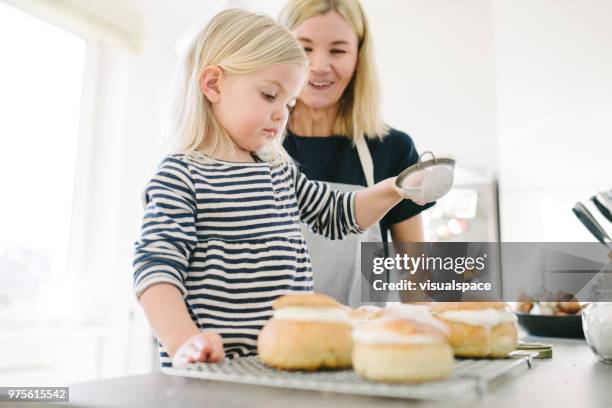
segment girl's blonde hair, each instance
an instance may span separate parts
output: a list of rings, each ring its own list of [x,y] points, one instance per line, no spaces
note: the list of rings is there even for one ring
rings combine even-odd
[[[344,135],[354,140],[366,136],[372,138],[382,138],[388,133],[389,129],[381,119],[380,106],[380,87],[374,63],[372,40],[366,16],[359,0],[289,0],[279,15],[279,22],[291,30],[293,30],[311,17],[325,14],[331,11],[335,11],[345,19],[351,26],[358,38],[358,57],[355,72],[340,101],[340,109],[333,130],[335,134]]]
[[[226,132],[213,114],[211,103],[200,90],[200,81],[203,70],[209,66],[218,66],[227,74],[249,74],[277,64],[294,63],[307,67],[308,61],[302,46],[296,40],[290,31],[267,16],[239,9],[228,9],[217,14],[195,38],[186,52],[178,69],[173,88],[172,104],[165,131],[170,140],[172,150],[189,154],[194,152],[206,142],[206,152],[212,153],[224,143],[230,143]],[[265,152],[259,152],[266,161],[287,161],[287,153],[282,149],[282,135],[273,141]]]

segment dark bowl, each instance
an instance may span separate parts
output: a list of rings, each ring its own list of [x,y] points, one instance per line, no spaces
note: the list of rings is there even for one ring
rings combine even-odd
[[[517,313],[518,321],[521,325],[530,335],[537,336],[552,337],[575,338],[584,338],[581,316],[580,314],[576,315],[556,316]]]

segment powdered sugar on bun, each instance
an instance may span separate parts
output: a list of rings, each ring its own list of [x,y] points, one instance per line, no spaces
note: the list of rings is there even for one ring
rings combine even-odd
[[[431,326],[444,333],[447,334],[449,331],[448,327],[442,322],[432,316],[430,308],[426,306],[420,305],[404,304],[398,303],[400,304],[391,304],[386,308],[382,314],[382,318],[397,319],[407,319]]]
[[[401,335],[385,330],[366,330],[362,328],[358,328],[353,331],[353,340],[356,342],[368,344],[435,344],[444,342],[442,338],[438,336],[434,336],[423,334]]]

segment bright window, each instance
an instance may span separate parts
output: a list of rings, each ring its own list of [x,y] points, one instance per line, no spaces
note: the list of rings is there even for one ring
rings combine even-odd
[[[0,49],[3,55],[0,67],[0,283],[0,320],[23,319],[7,311],[32,309],[25,315],[35,319],[41,312],[40,298],[66,278],[72,206],[83,75],[87,44],[81,37],[57,27],[0,1]]]

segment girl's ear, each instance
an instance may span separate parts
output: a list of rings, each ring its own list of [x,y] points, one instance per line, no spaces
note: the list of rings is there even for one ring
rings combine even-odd
[[[219,102],[221,96],[220,87],[220,82],[223,76],[223,72],[221,68],[217,66],[207,66],[203,71],[200,78],[200,88],[202,92],[205,96],[211,103],[215,103]]]

